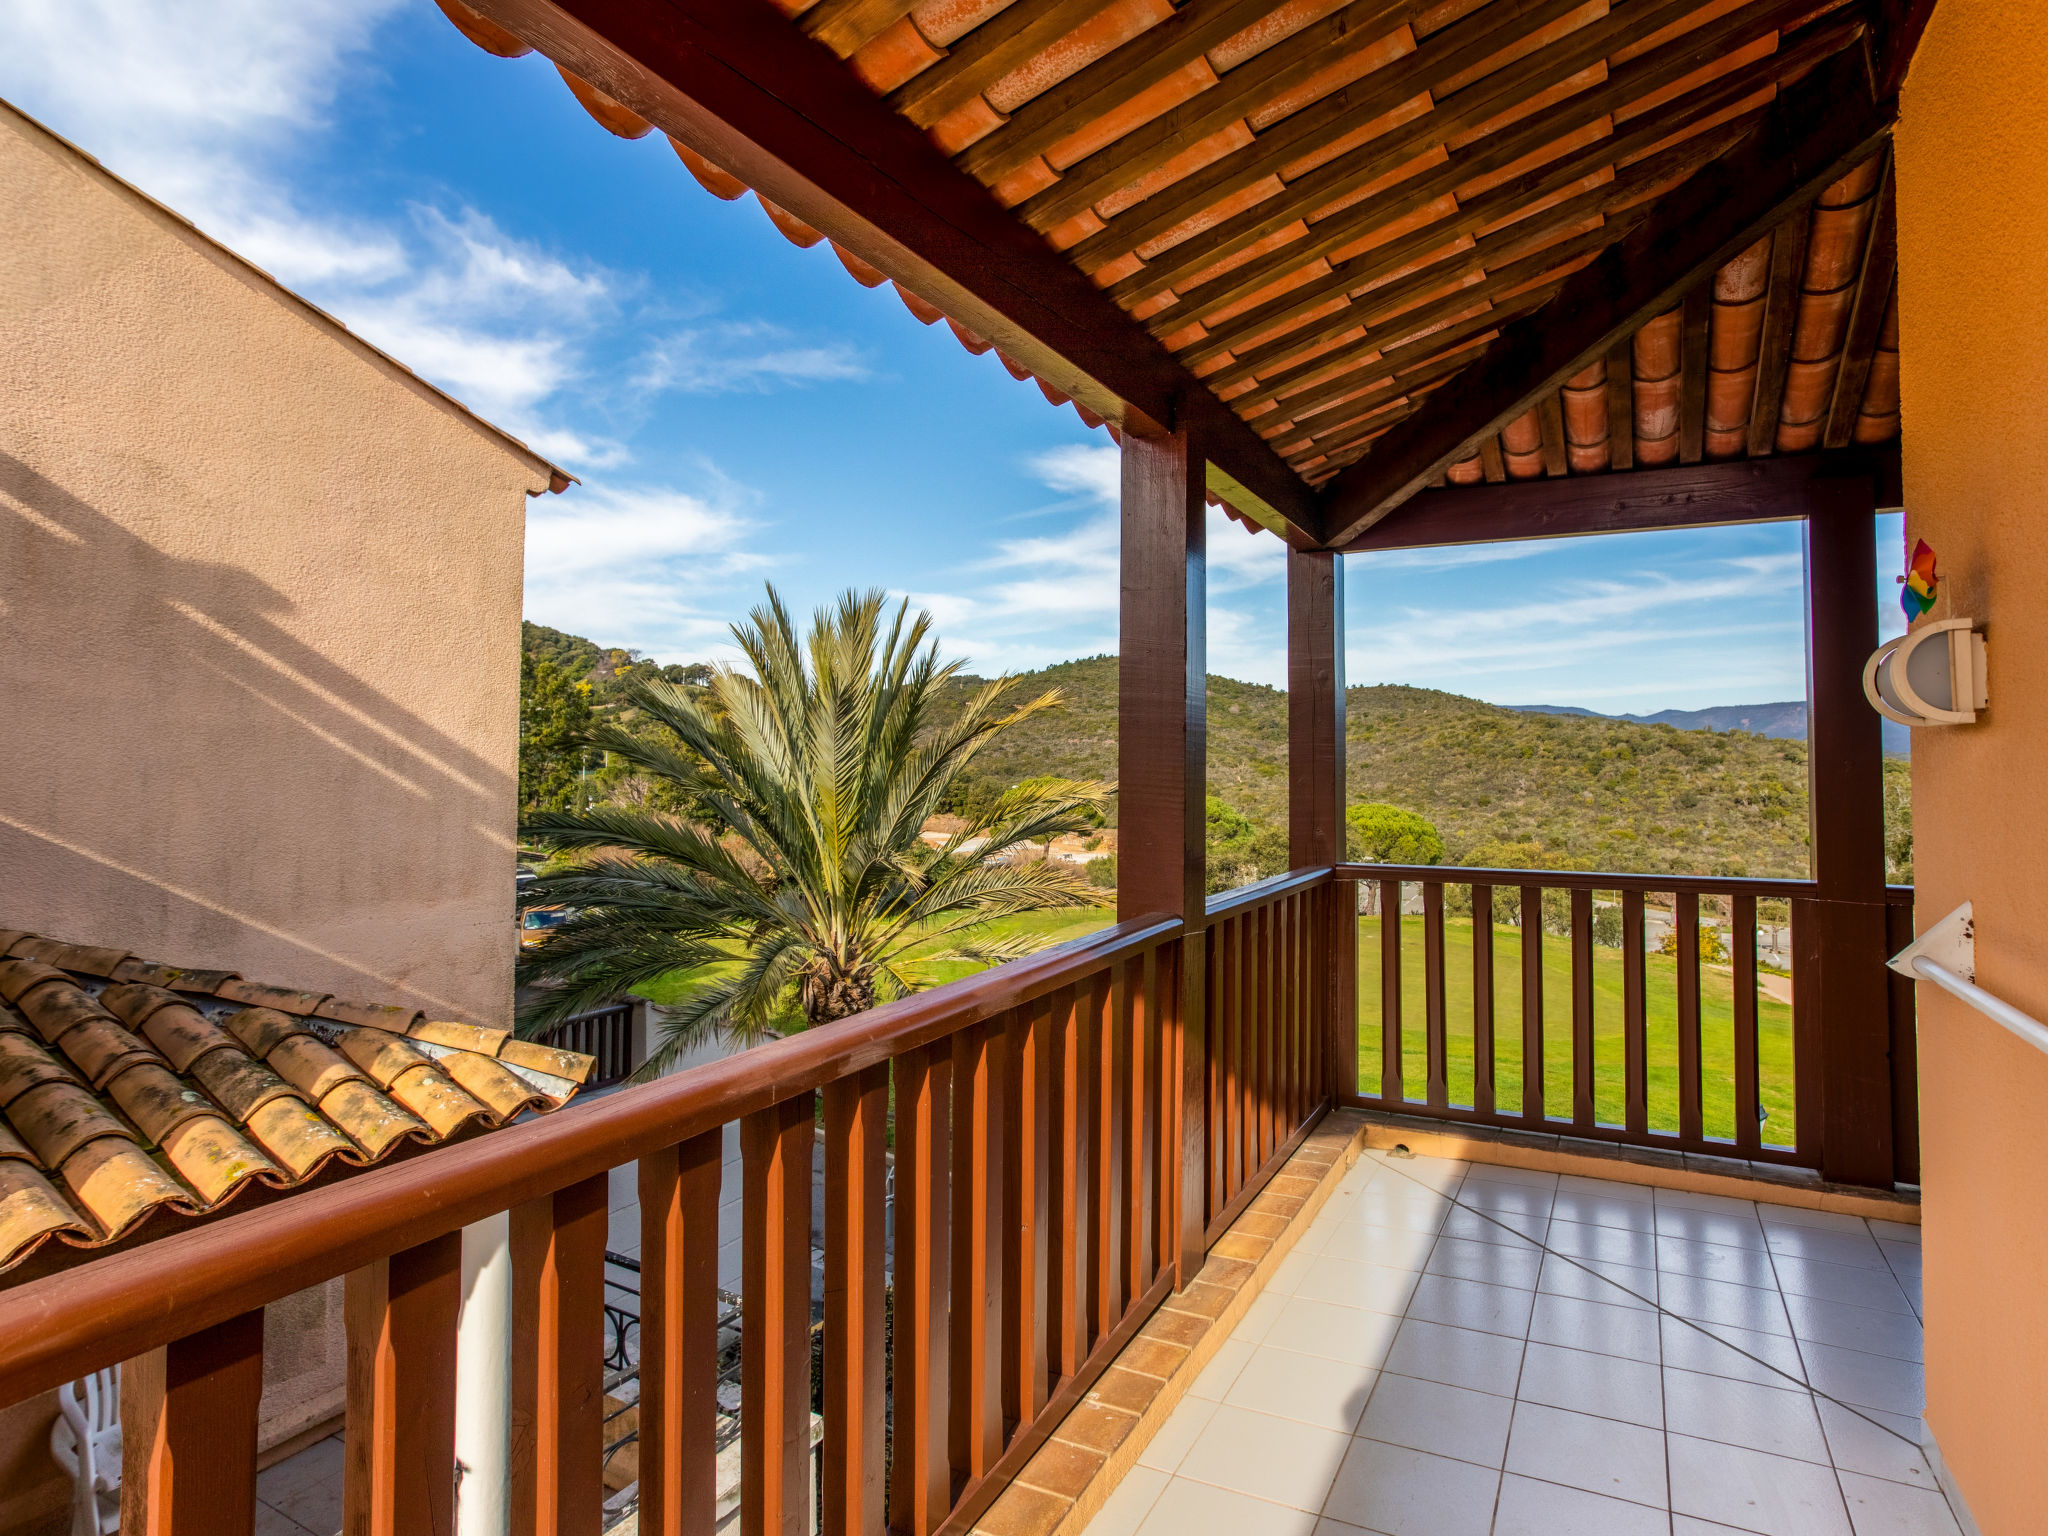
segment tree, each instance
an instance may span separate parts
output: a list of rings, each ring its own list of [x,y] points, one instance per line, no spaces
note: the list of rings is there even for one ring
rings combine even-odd
[[[699,818],[618,805],[531,815],[521,835],[557,854],[520,897],[524,906],[565,906],[577,913],[521,958],[517,980],[531,990],[519,1026],[528,1035],[596,1003],[682,970],[700,982],[683,1001],[661,1010],[662,1042],[642,1072],[652,1076],[706,1036],[754,1039],[794,1007],[806,1025],[825,1025],[926,985],[924,962],[964,959],[996,964],[1042,946],[1040,937],[986,938],[990,921],[1030,910],[1101,904],[1077,869],[1054,860],[1006,861],[1008,851],[1085,827],[1108,785],[1042,777],[1009,787],[936,849],[920,841],[921,828],[990,739],[1061,702],[1056,691],[1013,705],[1011,679],[984,683],[957,714],[941,702],[957,664],[940,664],[928,614],[885,616],[883,593],[846,593],[800,637],[772,586],[765,604],[732,631],[751,675],[725,668],[700,692],[646,674],[629,683],[629,699],[647,723],[637,734],[607,723],[588,739],[644,776],[677,782]]]
[[[520,686],[519,797],[522,810],[555,811],[567,808],[574,798],[580,764],[580,742],[591,725],[592,713],[586,686],[573,680],[559,665],[531,651],[522,653]]]
[[[1217,893],[1284,872],[1288,866],[1288,849],[1285,835],[1277,829],[1255,821],[1212,794],[1205,801],[1205,857],[1208,892]]]
[[[1350,856],[1357,861],[1413,865],[1431,865],[1441,863],[1446,849],[1436,827],[1423,816],[1388,804],[1368,803],[1351,806],[1346,814]]]

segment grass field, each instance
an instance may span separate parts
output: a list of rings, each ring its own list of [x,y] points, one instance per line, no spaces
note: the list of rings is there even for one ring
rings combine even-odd
[[[1677,1131],[1678,1101],[1675,958],[1652,953],[1646,957],[1647,1078],[1649,1123],[1654,1130]],[[1623,950],[1595,945],[1593,952],[1595,1109],[1598,1120],[1619,1125],[1624,1118]],[[1734,1124],[1732,974],[1703,967],[1701,981],[1703,1126],[1708,1136],[1732,1137]],[[1573,1076],[1569,940],[1546,934],[1543,949],[1543,1083],[1545,1112],[1555,1118],[1571,1114]],[[1523,1090],[1520,929],[1495,923],[1493,938],[1495,1103],[1518,1112]],[[1470,1105],[1473,1091],[1472,921],[1448,917],[1444,923],[1448,1085],[1451,1102]],[[1792,1009],[1760,996],[1758,1003],[1760,1101],[1767,1114],[1761,1135],[1767,1144],[1790,1145],[1794,1137]],[[1424,1097],[1427,1067],[1423,919],[1402,918],[1402,1060],[1404,1093],[1413,1100]],[[1381,1068],[1381,918],[1360,917],[1359,984],[1361,1090],[1378,1093]]]
[[[1114,920],[1113,910],[1106,908],[1052,910],[1022,914],[990,924],[983,931],[986,938],[1007,937],[1021,932],[1041,936],[1049,947],[1110,925]],[[676,972],[638,989],[639,994],[658,1004],[674,1004],[686,996],[716,968],[707,967],[700,970]],[[957,980],[986,968],[968,961],[927,961],[922,970],[933,985]],[[951,943],[932,943],[912,952],[913,957],[949,947]]]

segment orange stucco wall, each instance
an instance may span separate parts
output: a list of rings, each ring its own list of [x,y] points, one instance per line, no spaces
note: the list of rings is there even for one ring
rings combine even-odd
[[[519,623],[525,493],[546,487],[546,465],[2,104],[0,108],[0,611],[0,924],[351,997],[409,1001],[439,1015],[503,1025],[510,1011]]]
[[[1987,638],[1991,707],[1976,727],[1922,729],[1913,738],[1917,917],[1923,928],[1967,898],[1975,904],[1979,983],[2040,1019],[2048,1013],[2048,537],[2048,467],[2038,425],[2048,411],[2048,6],[2001,0],[1942,0],[1910,72],[1896,139],[1900,228],[1904,484],[1909,536],[1925,537],[1940,555],[1947,615],[1981,619]],[[1928,1425],[1984,1536],[2023,1536],[2048,1521],[2048,1242],[2048,1059],[1934,988],[1920,987]]]

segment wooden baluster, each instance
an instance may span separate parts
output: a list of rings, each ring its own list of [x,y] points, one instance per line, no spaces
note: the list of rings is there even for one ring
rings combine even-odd
[[[1573,1124],[1576,1129],[1591,1129],[1595,1122],[1594,1079],[1593,892],[1589,889],[1571,890],[1571,967],[1573,1054]]]
[[[1702,1141],[1701,1054],[1701,1027],[1698,894],[1683,890],[1676,895],[1674,916],[1677,930],[1677,1036],[1679,1083],[1679,1136],[1690,1146]]]
[[[1330,1011],[1330,964],[1328,915],[1332,888],[1325,886],[1310,892],[1305,899],[1305,947],[1307,984],[1305,1021],[1308,1037],[1305,1043],[1306,1103],[1312,1107],[1326,1102],[1330,1091],[1328,1068],[1328,1031]]]
[[[1625,1128],[1632,1137],[1644,1137],[1648,1130],[1647,1099],[1647,1024],[1644,896],[1641,891],[1631,890],[1623,892],[1624,1030]]]
[[[510,1227],[514,1296],[513,1320],[514,1446],[512,1480],[515,1531],[531,1531],[534,1536],[595,1536],[601,1526],[604,1422],[603,1257],[607,1226],[608,1178],[600,1175],[512,1209]]]
[[[1402,887],[1399,881],[1383,880],[1379,882],[1381,917],[1382,1061],[1381,1094],[1388,1101],[1399,1102],[1405,1098],[1402,1028],[1401,919]]]
[[[1047,1313],[1048,1365],[1055,1384],[1075,1375],[1088,1352],[1090,1339],[1088,1301],[1090,1151],[1093,1144],[1090,1109],[1093,1084],[1088,1046],[1092,1035],[1083,1007],[1084,988],[1066,987],[1052,995],[1050,1013],[1053,1079],[1050,1102],[1057,1121],[1049,1143],[1047,1179],[1053,1206],[1047,1232]]]
[[[1112,967],[1092,980],[1084,1024],[1089,1034],[1094,1142],[1091,1152],[1089,1298],[1093,1341],[1108,1334],[1122,1316],[1124,1232],[1121,1216],[1126,1118],[1120,1076],[1127,1058],[1123,1043],[1125,1036],[1121,1026],[1119,967]]]
[[[984,1475],[1002,1450],[1002,1232],[1002,1044],[998,1025],[974,1024],[952,1035],[953,1130],[951,1150],[952,1231],[951,1320],[949,1335],[949,1448],[954,1499],[967,1483]]]
[[[1534,886],[1520,887],[1521,914],[1522,1006],[1522,1118],[1540,1122],[1544,1117],[1545,1094],[1543,1036],[1542,889]]]
[[[1295,897],[1284,897],[1277,905],[1282,940],[1280,969],[1282,1008],[1279,1038],[1280,1082],[1280,1111],[1276,1142],[1284,1141],[1292,1132],[1299,1119],[1298,1084],[1298,1047],[1301,988],[1300,929],[1298,907]]]
[[[452,1533],[454,1528],[455,1458],[456,1327],[461,1298],[461,1235],[455,1231],[349,1273],[344,1288],[348,1356],[344,1480],[344,1527],[350,1536],[393,1536],[397,1533]]]
[[[1185,999],[1179,967],[1188,941],[1184,938],[1159,947],[1148,959],[1155,1070],[1150,1091],[1154,1133],[1153,1176],[1148,1182],[1153,1204],[1153,1262],[1147,1278],[1176,1265],[1186,1173],[1182,1165],[1182,1136],[1190,1120],[1199,1123],[1200,1104],[1188,1102],[1188,1085],[1183,1075],[1187,1062],[1182,1011]]]
[[[1258,1165],[1257,1152],[1257,917],[1248,911],[1236,919],[1233,968],[1234,1033],[1237,1089],[1234,1119],[1236,1166],[1232,1181],[1233,1195],[1249,1181]]]
[[[805,1092],[742,1118],[740,1131],[743,1181],[741,1351],[741,1529],[744,1536],[807,1536],[810,1523],[810,1245],[815,1127],[814,1095]]]
[[[1230,1082],[1233,1066],[1228,1047],[1228,1021],[1230,1010],[1228,978],[1229,923],[1227,919],[1209,928],[1205,953],[1209,981],[1205,990],[1209,1047],[1208,1074],[1210,1088],[1208,1121],[1209,1156],[1207,1165],[1208,1199],[1204,1221],[1213,1223],[1229,1193],[1231,1126]]]
[[[1048,1286],[1050,1202],[1049,1169],[1053,1119],[1052,1016],[1045,1004],[1033,1004],[1015,1012],[1007,1028],[1004,1122],[1008,1137],[1004,1151],[1003,1258],[1003,1414],[1007,1431],[1027,1426],[1043,1408],[1048,1394]]]
[[[1748,894],[1735,894],[1731,899],[1733,1068],[1734,1138],[1739,1154],[1752,1156],[1759,1148],[1758,1012],[1757,989],[1756,898]]]
[[[893,1422],[890,1500],[890,1529],[912,1536],[930,1536],[951,1509],[951,1489],[948,1456],[948,1223],[949,1055],[942,1045],[908,1051],[894,1059],[895,1171],[892,1386]]]
[[[1430,881],[1423,883],[1424,916],[1427,1103],[1440,1109],[1448,1105],[1448,1055],[1445,962],[1444,893],[1442,882]]]
[[[1285,899],[1288,948],[1287,1110],[1284,1125],[1286,1135],[1290,1136],[1306,1115],[1306,1075],[1305,1068],[1307,983],[1306,929],[1304,919],[1304,896],[1298,893]]]
[[[1823,1156],[1824,1068],[1824,1020],[1817,995],[1822,983],[1822,934],[1815,930],[1824,928],[1818,900],[1795,898],[1790,903],[1790,935],[1792,948],[1794,1147],[1796,1161],[1805,1166],[1819,1168]]]
[[[1351,880],[1339,880],[1332,886],[1331,942],[1334,947],[1332,958],[1332,1079],[1340,1104],[1361,1094],[1357,971],[1359,940],[1357,907],[1359,883]]]
[[[1471,887],[1473,922],[1472,934],[1474,1109],[1482,1116],[1491,1116],[1495,1111],[1493,893],[1491,885],[1476,884]]]
[[[1161,973],[1164,1031],[1162,1039],[1162,1085],[1167,1113],[1162,1116],[1161,1158],[1163,1182],[1172,1184],[1171,1198],[1162,1198],[1159,1244],[1160,1264],[1173,1270],[1173,1290],[1184,1290],[1206,1259],[1208,1137],[1210,1122],[1207,1114],[1208,1042],[1206,1015],[1209,993],[1206,983],[1207,930],[1199,928],[1164,946]]]
[[[1279,918],[1273,904],[1267,904],[1259,910],[1260,977],[1259,990],[1259,1050],[1260,1114],[1257,1168],[1263,1168],[1278,1144],[1280,1115],[1278,1099],[1279,1064],[1277,1039],[1281,1017],[1281,968]]]
[[[255,1525],[258,1417],[262,1386],[263,1313],[260,1308],[183,1338],[126,1363],[122,1375],[120,1410],[123,1439],[120,1531],[145,1536],[250,1536]],[[453,1470],[452,1394],[447,1417],[447,1460],[443,1463],[442,1514],[452,1514]],[[454,1313],[447,1317],[447,1374],[452,1384]],[[349,1531],[386,1533],[398,1530],[388,1519],[379,1527],[349,1523]],[[386,1394],[387,1425],[402,1409]],[[453,1525],[414,1524],[409,1530],[445,1531]],[[376,1441],[396,1460],[390,1434]],[[351,1350],[350,1389],[355,1390],[354,1354]],[[347,1487],[354,1489],[357,1479],[352,1466]]]
[[[641,1221],[640,1382],[638,1430],[639,1522],[644,1536],[711,1536],[716,1524],[715,1456],[710,1451],[716,1427],[718,1208],[721,1182],[722,1136],[715,1130],[640,1158],[637,1172]]]
[[[1126,1119],[1125,1162],[1120,1196],[1126,1267],[1122,1286],[1126,1306],[1143,1292],[1155,1271],[1154,1188],[1156,1145],[1158,1022],[1152,996],[1152,965],[1155,955],[1149,952],[1120,966],[1121,1035],[1127,1040],[1127,1054],[1118,1103]]]
[[[824,1095],[826,1161],[823,1398],[824,1429],[821,1528],[826,1536],[879,1536],[885,1527],[885,1334],[886,1284],[884,1261],[889,1073],[884,1063],[827,1084]],[[712,1458],[699,1453],[708,1470]]]

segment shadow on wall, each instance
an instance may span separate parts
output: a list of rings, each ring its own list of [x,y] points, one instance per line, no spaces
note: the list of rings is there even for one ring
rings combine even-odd
[[[449,687],[471,687],[479,662],[430,654],[457,626],[431,622],[432,572],[333,570],[338,551],[360,562],[390,557],[333,529],[307,531],[301,591],[318,596],[339,573],[350,591],[383,593],[379,605],[298,602],[246,569],[171,556],[16,458],[0,451],[0,886],[0,926],[24,925],[72,939],[159,951],[165,960],[235,966],[270,979],[473,1015],[510,1004],[513,741],[491,762],[337,663],[308,639],[326,625],[371,672],[413,679],[452,660]],[[502,954],[502,976],[473,961],[445,975],[447,955]],[[186,525],[204,509],[179,508],[162,521]]]

